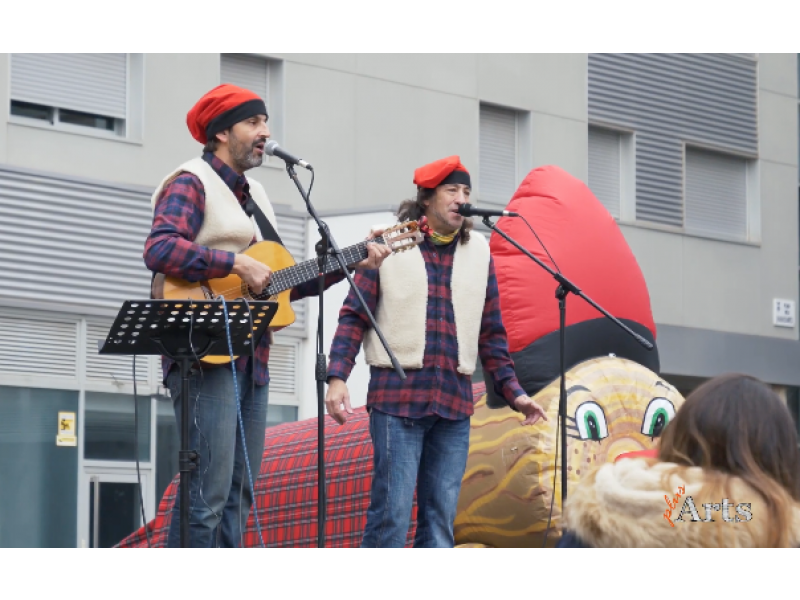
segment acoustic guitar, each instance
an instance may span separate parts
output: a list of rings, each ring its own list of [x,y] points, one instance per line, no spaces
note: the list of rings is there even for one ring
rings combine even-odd
[[[153,298],[181,300],[214,300],[221,296],[227,300],[268,300],[278,302],[278,309],[270,324],[270,329],[274,331],[291,325],[296,318],[290,302],[291,288],[316,278],[319,274],[319,263],[317,257],[298,264],[284,246],[272,241],[261,241],[240,252],[251,257],[270,267],[272,271],[270,283],[261,293],[254,293],[239,276],[232,274],[222,278],[191,282],[157,273],[153,281],[152,290]],[[343,259],[349,268],[368,257],[366,244],[371,242],[387,245],[393,253],[406,251],[420,244],[424,238],[417,221],[408,221],[388,228],[380,236],[342,249]],[[326,274],[340,271],[340,265],[334,256],[325,257],[324,270]],[[225,364],[231,362],[231,356],[206,356],[200,361],[209,364]]]

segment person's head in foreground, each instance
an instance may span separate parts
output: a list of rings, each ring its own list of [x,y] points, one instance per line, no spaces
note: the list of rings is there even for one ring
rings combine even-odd
[[[795,425],[785,404],[774,391],[756,378],[740,374],[727,374],[711,379],[692,392],[662,434],[657,459],[633,458],[607,464],[590,473],[568,492],[564,521],[564,534],[560,547],[800,547],[800,453]]]

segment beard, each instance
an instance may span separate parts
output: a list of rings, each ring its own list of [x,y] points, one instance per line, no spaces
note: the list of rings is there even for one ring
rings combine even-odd
[[[448,235],[452,234],[459,230],[463,223],[463,220],[457,224],[451,223],[452,215],[449,211],[442,211],[434,208],[431,212],[439,222],[439,226],[436,230],[439,234]]]
[[[266,142],[264,139],[258,139],[251,144],[248,144],[238,139],[231,130],[229,138],[229,152],[232,161],[239,170],[244,171],[261,165],[263,161],[263,155],[256,152],[255,148],[257,144]]]

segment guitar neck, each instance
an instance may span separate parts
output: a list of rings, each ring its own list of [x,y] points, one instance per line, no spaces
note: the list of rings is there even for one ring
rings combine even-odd
[[[313,258],[273,273],[270,284],[264,292],[264,295],[275,295],[318,277],[319,273],[318,264],[318,258]],[[349,267],[367,258],[368,254],[366,241],[348,247],[341,250],[345,264]],[[323,272],[327,274],[340,271],[341,267],[335,257],[328,254],[325,259]],[[371,242],[385,244],[385,239],[381,236],[369,241]]]

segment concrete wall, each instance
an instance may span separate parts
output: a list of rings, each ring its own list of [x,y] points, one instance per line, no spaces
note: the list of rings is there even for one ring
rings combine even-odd
[[[311,418],[317,415],[316,383],[314,377],[314,368],[316,357],[316,337],[319,309],[318,298],[311,298],[308,303],[308,342],[301,346],[299,372],[301,373],[300,392],[299,419]],[[361,242],[375,225],[393,224],[395,220],[391,212],[386,211],[359,212],[323,217],[339,247],[343,249],[351,245]],[[347,281],[342,281],[329,288],[324,297],[324,352],[329,360],[331,346],[338,323],[338,315],[345,299],[351,288]],[[369,368],[365,361],[363,347],[356,359],[356,364],[347,383],[353,407],[365,405],[369,378]],[[307,257],[314,256],[314,246],[320,237],[315,222],[309,221]]]

